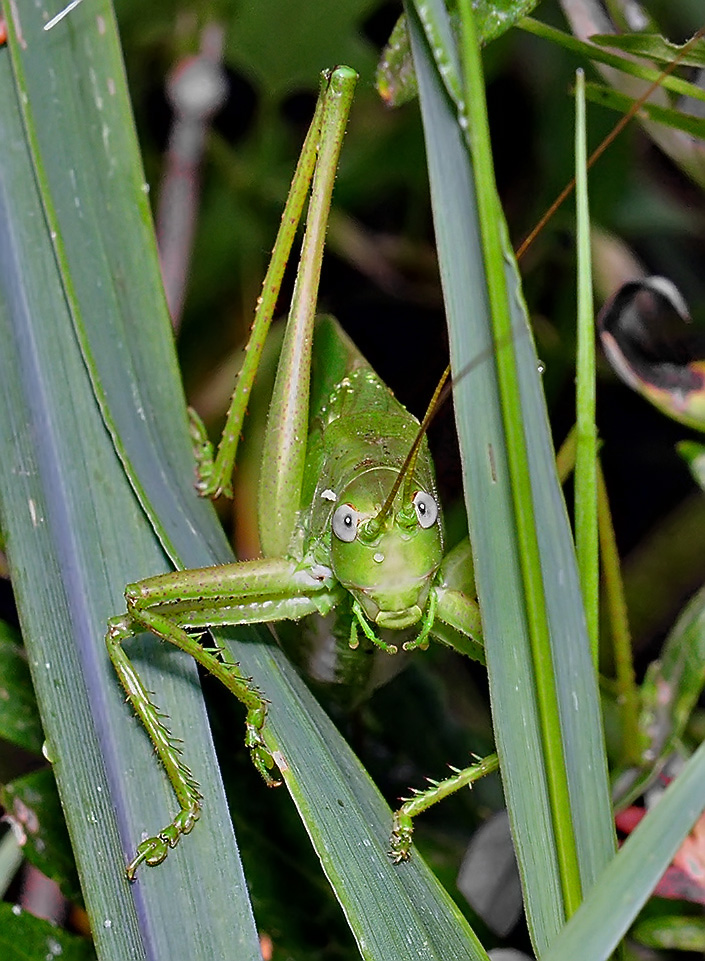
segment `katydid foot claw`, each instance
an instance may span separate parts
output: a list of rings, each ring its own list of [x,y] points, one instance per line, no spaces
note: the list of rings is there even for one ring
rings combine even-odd
[[[283,780],[272,776],[271,772],[276,766],[274,758],[265,745],[260,730],[255,726],[249,723],[246,730],[245,745],[250,750],[250,754],[253,764],[264,780],[268,787],[276,787],[281,786]]]
[[[153,867],[164,861],[170,848],[174,848],[182,835],[190,833],[200,815],[200,804],[188,809],[180,811],[172,823],[167,826],[159,835],[146,839],[138,845],[135,857],[127,866],[125,871],[127,879],[131,882],[135,881],[137,868],[143,863]]]
[[[194,455],[196,462],[196,489],[200,496],[214,499],[222,495],[232,498],[232,489],[229,482],[224,482],[217,474],[215,468],[215,459],[213,446],[208,437],[203,423],[196,411],[189,407],[189,432],[193,446]]]
[[[390,839],[390,847],[389,856],[394,864],[399,864],[409,860],[411,856],[411,846],[413,830],[413,822],[412,818],[401,810],[394,813],[393,828]]]

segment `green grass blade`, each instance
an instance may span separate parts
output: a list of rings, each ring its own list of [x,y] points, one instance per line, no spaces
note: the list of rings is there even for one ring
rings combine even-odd
[[[40,48],[45,61],[29,54],[45,37],[24,27],[25,49],[13,42],[20,81],[27,94],[25,119],[48,223],[54,232],[63,288],[98,399],[129,477],[166,550],[181,567],[192,567],[231,559],[228,548],[211,506],[195,497],[193,463],[181,386],[179,382],[124,87],[113,23],[106,7],[79,6],[61,36],[52,31],[50,49]],[[278,752],[285,779],[366,959],[487,958],[461,914],[418,856],[400,869],[393,866],[387,855],[391,814],[365,773],[266,630],[230,633],[232,653],[270,699],[270,715],[266,730],[269,747]],[[228,847],[232,838],[203,820],[159,869],[142,870],[137,889],[183,883],[180,862],[189,862],[190,850],[211,844]],[[106,613],[117,613],[122,606],[119,597],[125,581],[161,570],[162,556],[151,568],[107,573],[111,594]],[[175,734],[187,732],[186,747],[191,743],[191,726],[177,707],[181,695],[167,696],[160,691],[159,704],[173,716]],[[120,739],[131,726],[125,709],[114,721],[115,736]],[[175,933],[192,923],[186,906],[181,919],[170,926]],[[197,757],[190,763],[200,782],[204,781],[201,761]],[[244,956],[244,952],[212,951],[211,957]],[[209,871],[192,873],[197,891]],[[204,811],[212,805],[211,786],[205,785]],[[106,859],[120,873],[123,855]],[[102,540],[113,553],[112,527]],[[163,776],[152,758],[153,776],[163,784]],[[40,101],[48,89],[53,92],[49,108]],[[101,627],[90,629],[100,639],[106,614],[100,615]],[[116,682],[108,696],[121,701]]]
[[[660,79],[663,88],[683,97],[690,97],[705,101],[705,90],[673,74],[662,79],[659,70],[648,67],[642,62],[628,59],[623,55],[612,53],[596,44],[597,37],[593,36],[590,42],[582,41],[573,36],[527,16],[518,22],[518,27],[524,31],[552,42],[587,59],[598,62],[652,83]],[[625,38],[612,33],[609,38],[611,44],[617,47],[624,40],[633,40],[642,35],[629,35]]]
[[[464,136],[422,36],[415,27],[415,51],[430,168],[436,232],[456,380],[456,416],[463,455],[467,499],[486,642],[496,736],[506,794],[523,883],[529,921],[538,952],[546,947],[563,924],[563,895],[554,825],[547,786],[548,776],[539,705],[532,679],[536,674],[524,603],[525,586],[518,560],[517,521],[508,484],[503,424],[495,366],[488,361],[463,378],[462,371],[493,343],[485,287],[484,257],[478,234],[473,182]],[[507,277],[519,390],[511,405],[522,412],[540,565],[528,575],[542,578],[550,633],[550,656],[555,673],[558,713],[571,809],[564,813],[574,828],[582,885],[588,890],[613,853],[614,845],[597,688],[591,664],[571,536],[557,477],[534,349],[526,327],[525,312],[514,267],[505,249],[499,258]],[[441,4],[423,4],[426,21],[433,9],[438,27],[445,15]],[[508,353],[503,339],[498,350]]]
[[[577,444],[575,470],[575,536],[577,561],[586,615],[587,629],[596,671],[598,662],[598,608],[599,586],[597,508],[597,437],[595,421],[596,399],[595,376],[595,341],[590,242],[590,227],[587,186],[587,163],[584,73],[578,70],[576,88],[576,121],[575,126],[577,241],[578,271],[578,330],[576,384],[576,438]]]
[[[24,43],[11,41],[14,71],[23,96],[20,101],[26,132],[69,308],[103,415],[141,503],[150,513],[149,490],[161,486],[173,501],[160,517],[150,516],[171,559],[177,556],[189,513],[201,518],[212,515],[208,503],[183,504],[192,500],[193,459],[182,439],[186,416],[182,395],[171,397],[169,416],[157,418],[170,384],[180,383],[170,330],[149,321],[167,314],[162,284],[139,282],[145,272],[158,277],[158,259],[148,198],[135,135],[116,25],[109,2],[100,2],[80,6],[47,34],[38,17],[23,20],[19,27]],[[215,524],[211,528],[217,548],[225,550],[225,538]],[[164,482],[167,472],[184,479],[177,488]],[[141,472],[130,468],[130,460],[140,457]],[[141,410],[138,422],[133,420],[135,405]]]
[[[601,961],[610,957],[652,892],[694,823],[702,813],[705,794],[705,744],[701,744],[676,779],[667,789],[657,804],[636,828],[586,897],[584,902],[543,956],[541,961],[562,961],[567,957],[579,961]]]
[[[705,139],[705,121],[702,117],[673,108],[647,102],[640,107],[641,116],[690,135],[701,140]],[[637,99],[598,83],[587,83],[585,89],[587,98],[593,102],[610,108],[622,114],[626,113]]]
[[[131,721],[107,658],[103,639],[106,619],[120,607],[124,582],[165,568],[164,554],[134,497],[103,424],[71,324],[14,97],[8,50],[0,51],[3,86],[0,159],[0,277],[2,334],[0,427],[3,455],[0,473],[3,524],[29,658],[47,740],[68,823],[100,958],[174,958],[184,951],[194,958],[224,956],[236,946],[241,958],[259,958],[259,946],[204,712],[192,665],[177,658],[159,672],[145,665],[145,679],[161,704],[168,703],[173,722],[191,731],[186,757],[198,766],[203,788],[212,797],[201,842],[186,852],[169,877],[154,871],[132,889],[122,873],[127,856],[145,828],[160,827],[174,804],[143,733]],[[159,661],[164,655],[148,640],[140,655]]]

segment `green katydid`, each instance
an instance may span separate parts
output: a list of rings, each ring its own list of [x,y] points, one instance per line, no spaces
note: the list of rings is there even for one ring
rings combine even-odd
[[[294,178],[259,303],[246,356],[216,458],[198,420],[193,420],[202,495],[228,494],[239,434],[287,260],[312,178],[313,186],[299,270],[271,403],[261,474],[259,522],[264,559],[154,577],[126,587],[127,614],[111,619],[106,639],[110,656],[130,701],[148,731],[178,799],[180,811],[163,831],[141,843],[126,873],[132,880],[140,863],[158,864],[198,819],[201,800],[198,786],[174,747],[170,735],[121,646],[126,639],[147,629],[190,654],[247,706],[246,741],[255,765],[270,786],[278,783],[270,774],[275,763],[262,738],[267,700],[220,648],[204,648],[198,632],[210,627],[331,615],[334,641],[354,649],[360,644],[391,654],[426,646],[431,636],[477,659],[482,659],[479,609],[464,589],[471,558],[467,540],[444,559],[440,512],[423,427],[397,402],[332,318],[314,319],[326,224],[336,166],[357,75],[345,66],[324,77],[323,88]],[[497,768],[494,755],[415,796],[394,816],[391,857],[397,862],[409,856],[413,816],[460,787]],[[310,380],[312,348],[322,373]]]
[[[150,735],[180,804],[179,814],[157,835],[142,841],[126,873],[132,880],[140,863],[159,864],[183,834],[190,833],[199,815],[201,799],[197,783],[181,760],[166,728],[123,649],[124,640],[147,629],[185,651],[222,682],[247,707],[246,740],[254,763],[269,786],[277,784],[271,773],[275,763],[263,740],[267,701],[222,650],[202,646],[199,632],[210,627],[333,614],[333,635],[354,650],[360,644],[391,654],[426,646],[431,635],[481,660],[479,609],[463,589],[460,560],[471,561],[467,541],[444,560],[441,521],[432,465],[418,422],[397,401],[331,317],[314,320],[326,224],[337,163],[356,78],[353,70],[342,66],[324,77],[316,112],[297,167],[220,448],[214,461],[200,425],[194,420],[201,494],[227,493],[242,422],[286,262],[311,179],[313,184],[299,268],[270,408],[261,473],[259,523],[264,559],[158,576],[126,587],[127,614],[110,619],[106,640],[110,656],[131,703]],[[410,820],[395,829],[392,855],[397,861],[409,856]],[[311,350],[314,340],[321,370],[310,391]]]

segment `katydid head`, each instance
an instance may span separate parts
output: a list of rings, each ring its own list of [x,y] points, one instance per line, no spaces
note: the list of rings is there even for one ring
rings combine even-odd
[[[387,513],[380,521],[380,509],[397,474],[393,468],[374,467],[356,476],[340,494],[339,503],[332,516],[331,565],[336,578],[360,603],[368,620],[382,628],[403,629],[417,623],[423,615],[433,578],[442,562],[443,548],[439,509],[434,493],[417,486],[408,499],[400,492]]]

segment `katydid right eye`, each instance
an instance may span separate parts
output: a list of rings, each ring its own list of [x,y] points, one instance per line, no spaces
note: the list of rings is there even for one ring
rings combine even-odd
[[[359,519],[359,513],[349,504],[343,504],[335,512],[332,519],[332,528],[333,532],[338,539],[344,542],[351,542],[356,539]]]
[[[438,506],[432,495],[423,491],[417,491],[413,498],[413,504],[419,524],[423,528],[431,528],[435,523],[438,516]]]

